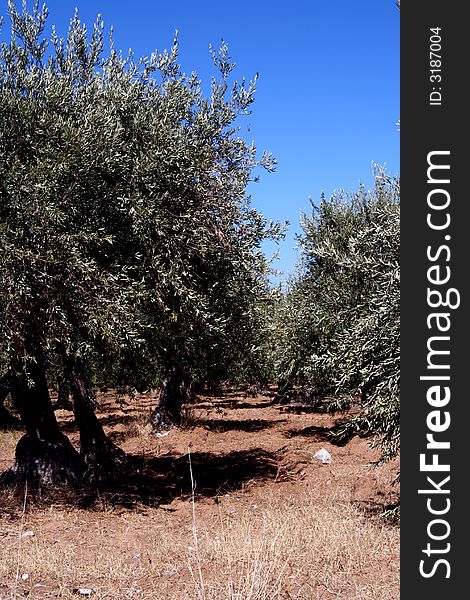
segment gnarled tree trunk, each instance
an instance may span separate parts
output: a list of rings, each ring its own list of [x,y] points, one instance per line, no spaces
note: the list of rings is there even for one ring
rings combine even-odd
[[[151,415],[150,421],[154,430],[158,432],[176,427],[181,424],[181,409],[183,404],[188,401],[191,394],[190,391],[191,387],[184,379],[178,369],[173,368],[163,380],[160,390],[159,400],[157,405]]]
[[[93,478],[101,474],[111,472],[124,458],[126,454],[107,437],[95,413],[96,399],[86,378],[83,367],[78,361],[74,361],[70,369],[71,379],[70,387],[72,392],[74,416],[80,432],[80,455],[86,466],[88,478]]]
[[[26,433],[18,442],[15,454],[15,463],[1,478],[3,482],[27,480],[29,484],[45,486],[61,484],[74,484],[78,482],[83,470],[83,465],[79,455],[67,437],[60,432],[53,409],[47,385],[45,364],[40,352],[29,349],[26,355],[33,358],[27,364],[24,356],[16,360],[12,366],[12,384],[11,391],[15,405],[19,411]]]
[[[54,410],[62,409],[65,410],[73,410],[73,405],[70,399],[70,383],[63,375],[59,377],[57,384],[57,393],[58,391],[57,399],[54,405]]]

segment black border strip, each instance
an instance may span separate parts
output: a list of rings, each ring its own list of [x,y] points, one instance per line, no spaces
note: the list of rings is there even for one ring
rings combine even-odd
[[[429,0],[425,2],[404,2],[401,6],[401,103],[400,117],[401,153],[401,399],[401,599],[444,600],[469,596],[466,583],[470,510],[466,488],[470,457],[465,442],[470,439],[470,394],[465,375],[469,373],[467,341],[470,331],[467,307],[470,252],[467,245],[470,237],[467,214],[470,203],[468,151],[465,146],[470,143],[468,116],[470,105],[464,90],[469,71],[465,58],[470,56],[467,46],[470,35],[470,27],[463,14],[465,3]]]

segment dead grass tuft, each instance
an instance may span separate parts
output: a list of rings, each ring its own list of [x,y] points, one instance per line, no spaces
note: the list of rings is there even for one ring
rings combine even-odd
[[[242,500],[220,511],[217,525],[206,523],[205,527],[199,525],[199,546],[206,592],[204,599],[257,600],[269,600],[277,598],[297,598],[302,599],[339,597],[352,599],[389,600],[397,598],[397,580],[393,577],[379,588],[376,581],[371,582],[371,576],[380,572],[382,567],[390,561],[398,562],[398,531],[381,526],[379,522],[366,519],[362,513],[353,508],[347,495],[327,498],[321,503],[305,493],[299,496],[288,496],[281,500],[275,493],[265,497],[260,496],[247,507]]]

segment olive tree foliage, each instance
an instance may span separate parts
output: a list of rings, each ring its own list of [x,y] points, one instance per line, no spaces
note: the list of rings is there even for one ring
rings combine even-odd
[[[0,346],[16,382],[18,407],[23,420],[30,423],[26,433],[36,444],[52,436],[59,446],[64,443],[49,405],[46,374],[65,372],[86,399],[95,372],[103,373],[114,364],[120,365],[119,377],[125,384],[137,379],[143,387],[177,371],[180,377],[207,378],[213,370],[223,371],[249,345],[251,304],[266,288],[267,263],[259,247],[263,239],[280,235],[280,226],[269,223],[252,207],[245,190],[256,166],[274,171],[276,161],[266,152],[258,160],[255,144],[248,145],[240,134],[239,117],[250,112],[256,81],[229,84],[233,66],[225,43],[212,54],[219,76],[213,78],[209,97],[205,97],[196,73],[185,75],[178,64],[178,43],[176,35],[172,48],[140,59],[116,51],[112,38],[105,52],[104,24],[98,17],[90,34],[75,12],[64,40],[53,30],[50,42],[45,36],[47,9],[36,3],[30,12],[24,1],[20,10],[12,0],[7,2],[12,36],[1,44],[0,59]],[[43,392],[42,404],[33,398]],[[35,427],[40,420],[45,430]]]
[[[359,430],[375,434],[382,447],[384,459],[397,454],[399,441],[399,376],[400,354],[399,319],[399,240],[400,188],[398,179],[388,176],[383,169],[375,167],[375,187],[369,191],[362,187],[354,195],[339,191],[327,201],[324,197],[318,207],[313,206],[312,214],[303,218],[303,234],[300,238],[301,262],[297,276],[291,283],[279,307],[279,350],[276,354],[276,372],[279,379],[308,388],[316,400],[327,400],[330,409],[347,408],[354,399],[360,403],[360,413],[345,422],[340,433],[344,435]]]

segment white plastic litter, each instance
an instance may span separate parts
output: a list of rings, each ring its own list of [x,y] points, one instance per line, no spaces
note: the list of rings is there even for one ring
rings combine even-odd
[[[171,430],[161,433],[160,432],[155,435],[158,437],[165,437],[170,434]]]
[[[29,575],[28,573],[24,573],[21,575],[21,579],[24,581],[27,581],[29,579]]]
[[[322,448],[322,449],[318,451],[314,454],[314,458],[318,459],[319,461],[320,459],[323,464],[329,464],[331,461],[331,456],[329,452],[325,449]]]
[[[32,531],[25,531],[27,532],[23,532],[21,537],[25,538],[26,537],[32,537],[34,536],[34,532]]]

